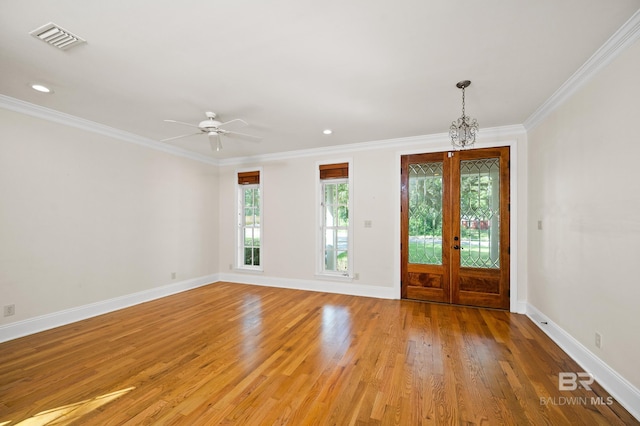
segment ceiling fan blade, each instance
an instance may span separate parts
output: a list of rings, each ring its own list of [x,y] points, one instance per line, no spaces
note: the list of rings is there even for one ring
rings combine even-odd
[[[166,142],[177,139],[201,134],[201,132],[196,133],[186,134],[174,137],[163,139],[162,138],[161,142]]]
[[[226,131],[224,134],[228,136],[233,136],[245,139],[252,142],[258,142],[262,140],[262,137],[260,137],[243,133],[231,131]]]
[[[247,122],[241,119],[234,119],[220,124],[219,123],[218,127],[228,126],[228,125],[232,124],[231,128],[240,128],[248,126]]]
[[[189,123],[173,120],[167,119],[162,121],[172,123],[174,123],[183,125],[191,127],[200,128],[198,127],[200,126]]]

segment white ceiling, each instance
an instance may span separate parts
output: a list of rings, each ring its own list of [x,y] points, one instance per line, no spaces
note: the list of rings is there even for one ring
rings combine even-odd
[[[222,152],[212,153],[204,135],[174,141],[172,145],[220,159],[446,132],[451,122],[461,114],[461,92],[454,84],[469,78],[473,84],[466,90],[467,114],[478,119],[481,129],[522,123],[562,85],[640,6],[640,0],[394,0],[327,0],[321,1],[281,0],[173,0],[1,0],[0,5],[0,93],[155,140],[191,132],[190,128],[163,122],[164,118],[196,123],[204,119],[204,111],[215,111],[223,121],[241,117],[251,125],[240,131],[264,137],[260,144],[228,139]],[[51,21],[85,39],[87,43],[62,52],[29,35],[30,31]],[[56,91],[50,95],[37,93],[28,86],[35,81],[47,84]],[[330,137],[321,133],[326,127],[335,131]]]

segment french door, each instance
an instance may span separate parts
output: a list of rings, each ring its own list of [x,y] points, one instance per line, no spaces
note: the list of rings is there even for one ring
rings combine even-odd
[[[402,298],[505,309],[509,307],[509,147],[408,155],[401,157],[401,280]]]

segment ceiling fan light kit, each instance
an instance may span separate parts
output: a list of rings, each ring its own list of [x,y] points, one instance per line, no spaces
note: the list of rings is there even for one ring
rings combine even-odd
[[[162,139],[162,143],[186,137],[203,134],[207,135],[212,149],[215,153],[221,151],[223,147],[221,136],[236,137],[255,142],[259,142],[261,138],[256,136],[225,129],[224,127],[231,125],[243,127],[248,126],[247,122],[241,119],[235,119],[224,122],[216,121],[217,114],[213,112],[205,112],[207,118],[196,125],[189,123],[168,119],[163,121],[171,123],[179,124],[199,129],[198,132]]]

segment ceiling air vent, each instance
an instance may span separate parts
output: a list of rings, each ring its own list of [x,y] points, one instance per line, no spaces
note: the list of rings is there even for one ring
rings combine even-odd
[[[49,23],[30,32],[31,35],[49,44],[50,45],[62,50],[66,50],[72,47],[85,42],[85,40],[64,29],[53,23]]]

